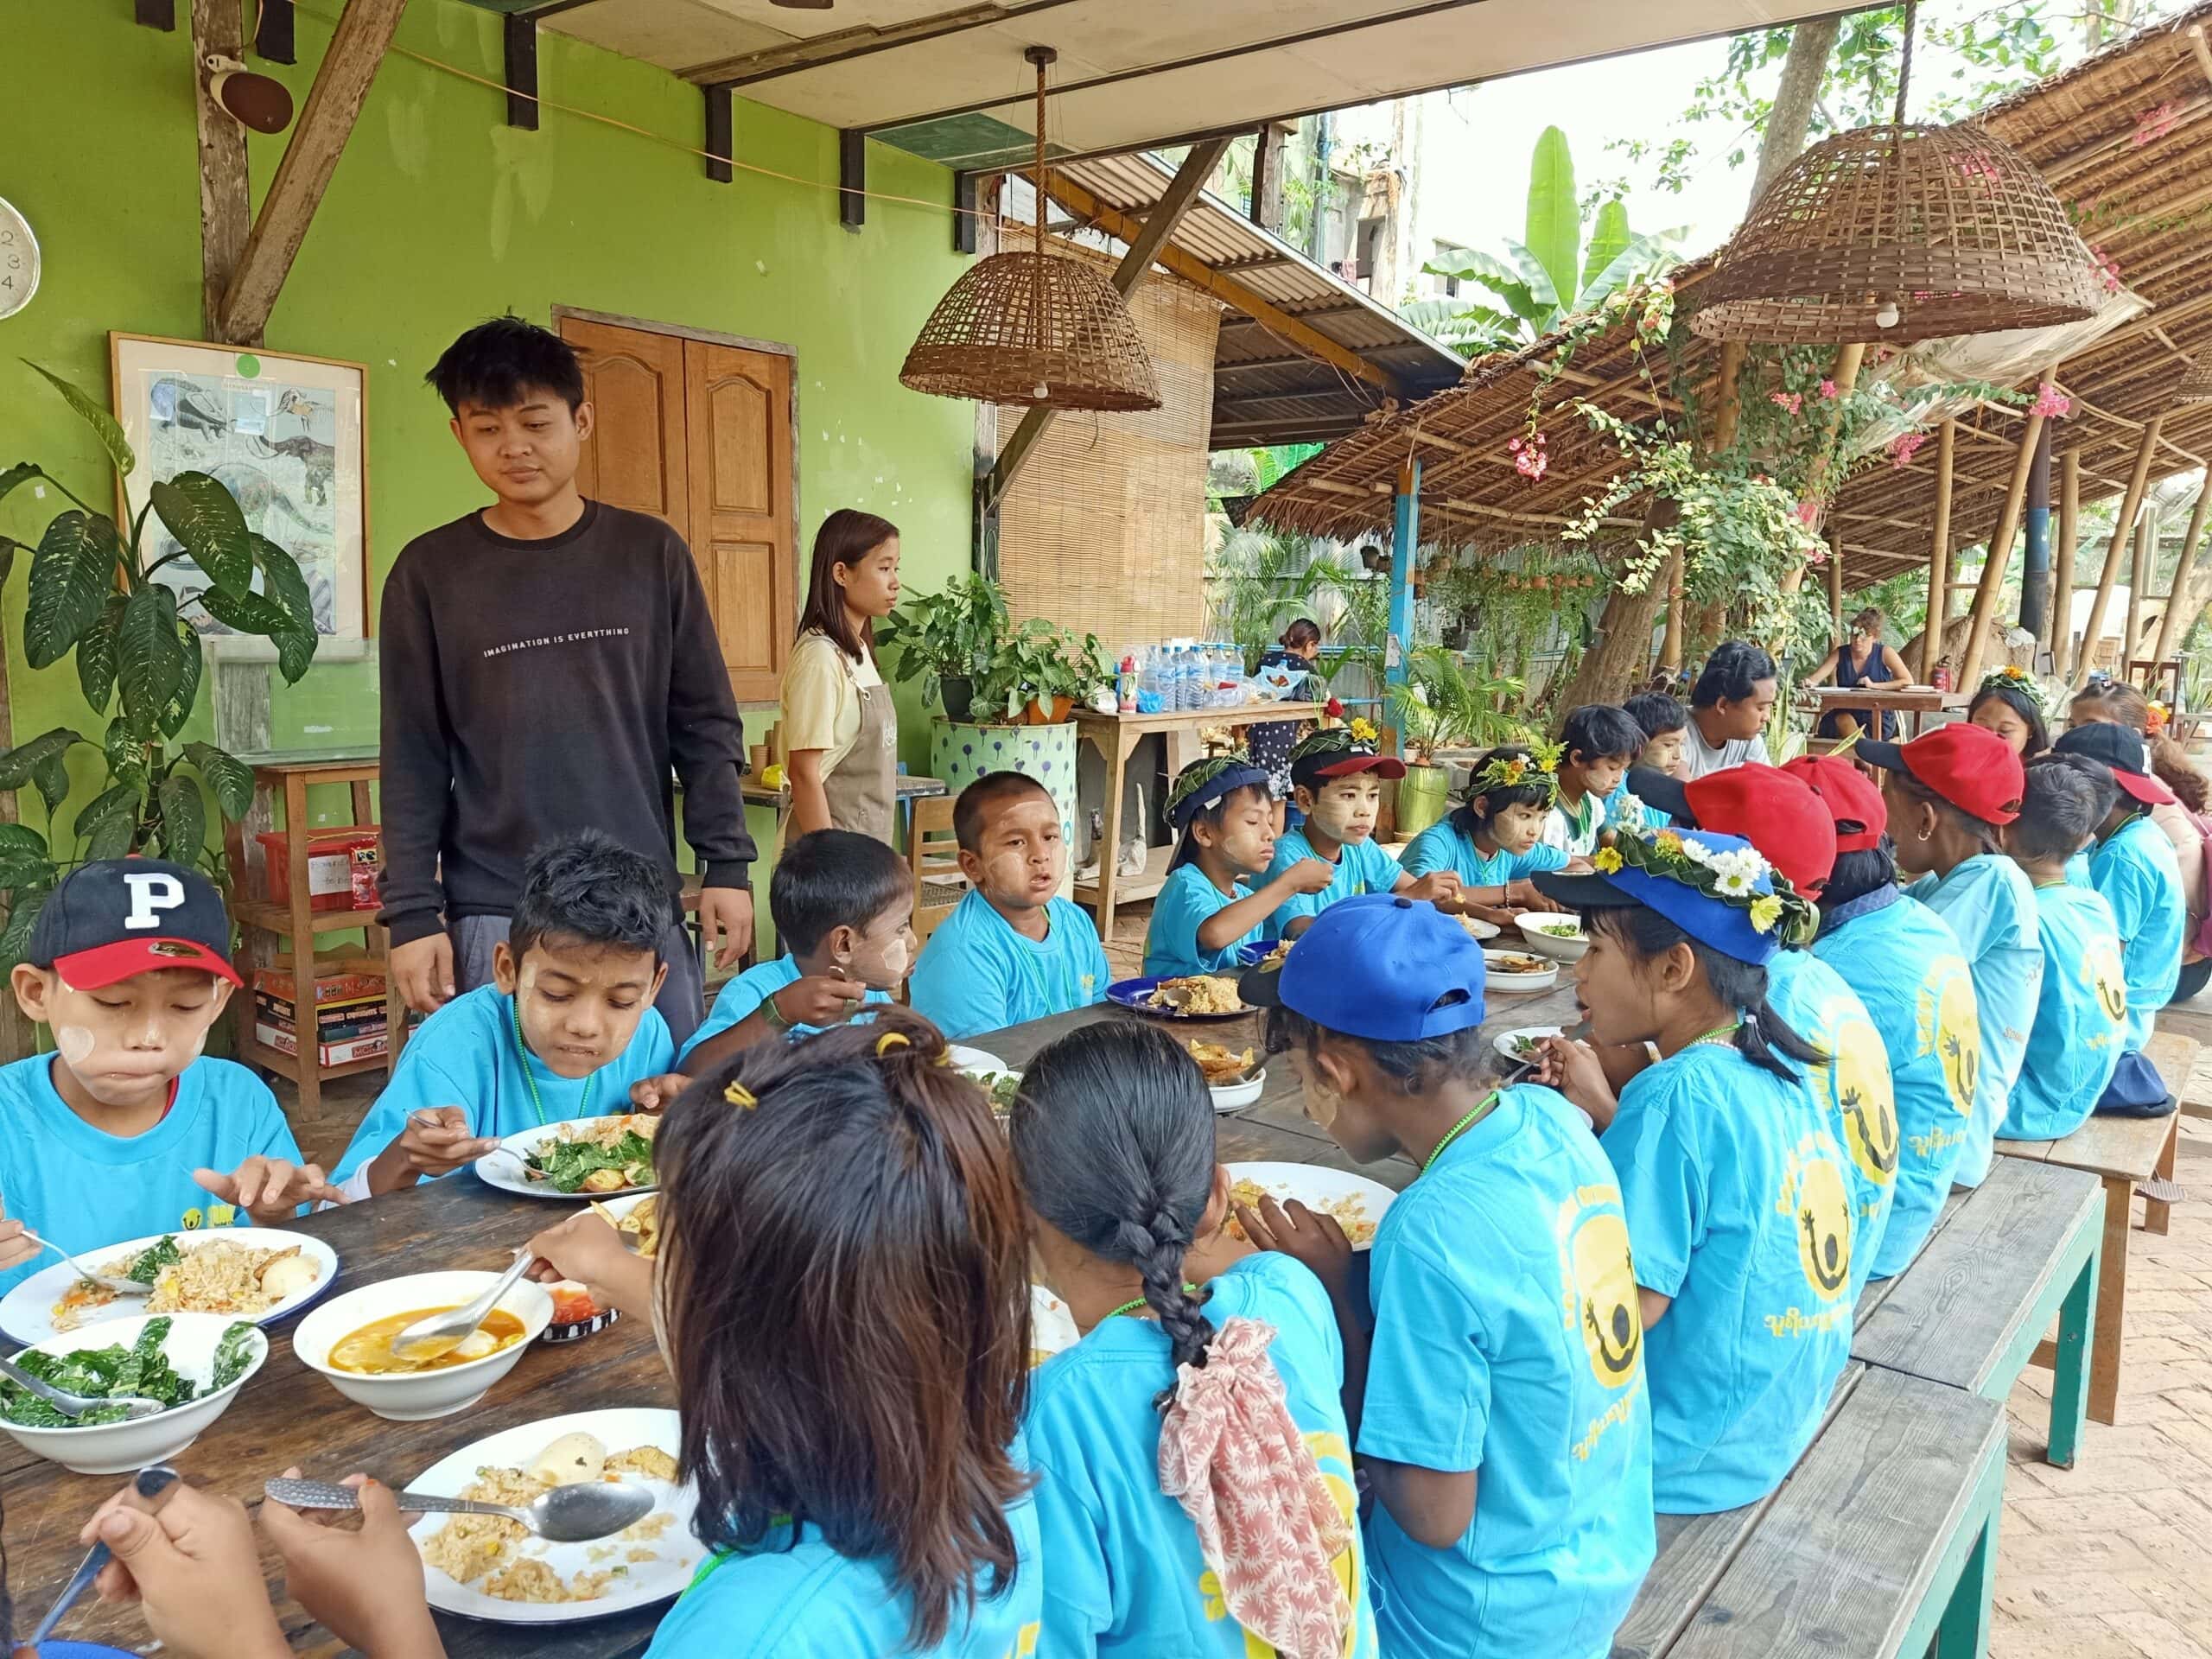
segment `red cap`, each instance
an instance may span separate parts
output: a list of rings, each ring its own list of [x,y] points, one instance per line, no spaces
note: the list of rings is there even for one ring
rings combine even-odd
[[[1825,804],[1802,781],[1769,765],[1744,765],[1707,774],[1685,785],[1684,795],[1699,827],[1744,837],[1802,896],[1815,897],[1831,875],[1839,844],[1834,822]]]
[[[159,938],[149,939],[124,939],[55,958],[53,966],[65,983],[76,989],[88,991],[105,988],[141,974],[177,968],[200,969],[241,988],[245,984],[239,973],[223,956],[195,940]]]
[[[1990,824],[2006,824],[2017,819],[2024,788],[2024,767],[2012,747],[1991,730],[1961,721],[1938,728],[1902,746],[1864,740],[1856,747],[1857,758],[1885,769],[1903,771],[1963,812]]]
[[[1838,854],[1877,849],[1886,830],[1886,804],[1878,785],[1856,766],[1844,760],[1828,755],[1801,755],[1785,763],[1782,770],[1802,781],[1822,799],[1836,825]]]

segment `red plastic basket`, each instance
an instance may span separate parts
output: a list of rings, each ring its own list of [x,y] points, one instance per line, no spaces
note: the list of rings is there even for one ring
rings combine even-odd
[[[313,831],[308,840],[309,907],[312,911],[375,910],[378,903],[374,890],[374,879],[381,830],[378,825],[348,825]],[[264,852],[267,895],[271,902],[283,906],[290,903],[289,880],[290,836],[287,831],[261,832],[255,836]],[[365,872],[368,880],[358,879]]]

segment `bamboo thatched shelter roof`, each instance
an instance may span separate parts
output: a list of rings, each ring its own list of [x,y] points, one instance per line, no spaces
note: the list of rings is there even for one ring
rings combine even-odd
[[[2212,402],[2175,404],[2173,388],[2192,361],[2212,353],[2212,58],[2205,41],[2212,0],[2138,34],[1972,118],[2032,161],[2075,213],[2085,236],[2149,310],[2061,360],[2055,380],[2074,407],[2053,429],[2053,453],[2078,454],[2083,504],[2121,494],[2148,420],[2165,414],[2150,475],[2153,481],[2202,467],[2212,454]],[[1578,346],[1565,372],[1546,385],[1560,337],[1471,364],[1459,385],[1378,417],[1307,461],[1255,502],[1253,518],[1277,528],[1348,538],[1388,533],[1395,476],[1408,458],[1421,460],[1422,539],[1479,550],[1503,548],[1556,535],[1621,468],[1619,454],[1567,405],[1583,398],[1632,423],[1680,409],[1666,393],[1676,383],[1709,408],[1720,348],[1678,329],[1674,362],[1663,344],[1639,342],[1626,320]],[[1852,586],[1928,564],[1935,512],[1936,445],[1929,443],[1902,468],[1878,456],[1844,483],[1831,510]],[[1958,417],[1951,551],[1992,535],[2017,458],[2025,417],[2021,408],[1981,405]],[[1549,444],[1548,473],[1538,481],[1520,475],[1507,446],[1522,429],[1535,397]],[[1677,308],[1685,310],[1713,264],[1707,258],[1675,272]],[[2017,384],[2032,392],[2037,377],[2029,372]]]

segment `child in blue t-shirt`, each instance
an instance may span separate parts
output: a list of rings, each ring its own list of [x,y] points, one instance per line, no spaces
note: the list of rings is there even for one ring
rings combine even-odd
[[[1896,885],[1895,849],[1887,837],[1887,810],[1879,790],[1849,761],[1821,756],[1796,758],[1782,768],[1812,788],[1836,823],[1838,852],[1827,881],[1820,893],[1820,930],[1810,950],[1851,988],[1877,1034],[1889,1067],[1896,1119],[1896,1170],[1889,1214],[1867,1277],[1885,1280],[1910,1264],[1928,1236],[1952,1187],[1951,1174],[1967,1140],[1980,1064],[1980,1025],[1971,976],[1955,934],[1929,906],[1907,899]]]
[[[1241,987],[1247,1002],[1268,1007],[1268,1047],[1289,1055],[1312,1116],[1354,1160],[1370,1163],[1402,1152],[1421,1171],[1381,1218],[1370,1255],[1371,1338],[1351,1275],[1352,1249],[1337,1223],[1296,1203],[1238,1211],[1248,1237],[1298,1257],[1328,1287],[1344,1347],[1346,1416],[1377,1499],[1364,1535],[1382,1652],[1472,1659],[1601,1659],[1653,1559],[1650,1392],[1623,1195],[1580,1116],[1553,1090],[1523,1084],[1497,1090],[1484,1080],[1484,968],[1480,949],[1452,918],[1404,897],[1367,896],[1332,908],[1281,966],[1248,972]]]
[[[1538,872],[1564,868],[1570,862],[1567,853],[1542,842],[1545,823],[1557,795],[1556,750],[1510,746],[1491,750],[1474,772],[1465,804],[1414,838],[1401,855],[1400,864],[1408,874],[1425,878],[1441,873],[1455,878],[1458,890],[1446,906],[1503,924],[1519,910],[1554,908],[1527,878]]]
[[[1852,1342],[1853,1215],[1845,1156],[1804,1070],[1824,1059],[1767,1004],[1767,967],[1784,943],[1810,934],[1813,914],[1745,840],[1698,830],[1618,838],[1587,877],[1551,874],[1537,878],[1548,893],[1581,912],[1591,946],[1576,965],[1577,995],[1591,1012],[1592,1040],[1609,1045],[1650,1042],[1662,1056],[1614,1096],[1593,1051],[1553,1039],[1541,1069],[1597,1122],[1626,1208],[1652,1394],[1654,1503],[1661,1513],[1709,1514],[1758,1501],[1778,1485],[1816,1432]]]
[[[1307,861],[1319,861],[1334,870],[1331,882],[1318,890],[1295,893],[1279,905],[1268,925],[1270,936],[1296,938],[1329,906],[1345,899],[1375,893],[1404,893],[1414,898],[1447,902],[1457,891],[1457,879],[1449,873],[1408,873],[1372,839],[1380,813],[1381,780],[1403,778],[1404,762],[1380,754],[1372,741],[1350,727],[1318,729],[1292,750],[1290,766],[1296,803],[1306,816],[1304,824],[1279,836],[1266,879],[1271,883]]]
[[[1232,756],[1204,758],[1182,769],[1166,803],[1167,819],[1180,838],[1165,884],[1154,900],[1147,937],[1144,971],[1148,976],[1185,976],[1235,971],[1241,947],[1262,941],[1267,922],[1278,908],[1294,897],[1324,890],[1338,878],[1335,867],[1313,857],[1287,866],[1255,886],[1252,879],[1268,869],[1274,855],[1276,806],[1266,770]]]
[[[659,952],[667,931],[666,880],[656,862],[588,830],[542,848],[526,864],[508,938],[495,946],[494,982],[454,998],[423,1022],[340,1162],[336,1176],[348,1198],[368,1198],[450,1173],[490,1153],[506,1136],[560,1121],[626,1112],[632,1086],[670,1073],[675,1053],[668,1027],[652,1004],[666,968]]]
[[[33,925],[24,962],[12,969],[11,986],[25,1017],[52,1028],[55,1053],[34,1055],[0,1070],[0,1291],[30,1275],[41,1252],[29,1233],[97,1265],[104,1247],[154,1235],[251,1222],[280,1226],[304,1203],[337,1198],[320,1167],[305,1162],[271,1091],[243,1066],[202,1057],[206,1038],[242,980],[227,958],[232,929],[220,894],[196,871],[158,860],[101,860],[78,867],[56,885]]]
[[[918,947],[912,924],[915,893],[910,868],[888,844],[870,836],[829,828],[798,837],[785,849],[771,877],[769,905],[779,942],[787,954],[747,969],[727,983],[677,1063],[681,1072],[695,1077],[755,1042],[775,1037],[794,1041],[855,1016],[863,1007],[889,1002],[912,968]]]
[[[1069,1011],[1103,1001],[1112,974],[1090,915],[1057,894],[1066,871],[1066,849],[1057,804],[1041,785],[1018,772],[988,772],[963,788],[954,805],[954,824],[960,869],[973,886],[926,941],[912,977],[911,1004],[954,1040]]]
[[[2021,760],[2005,740],[1981,726],[1958,722],[1935,729],[1904,746],[1861,741],[1854,755],[1883,770],[1885,798],[1899,869],[1916,879],[1906,891],[1948,922],[1968,962],[1979,1018],[1979,1060],[1967,1139],[1952,1172],[1955,1185],[1974,1188],[1987,1176],[1996,1129],[2006,1115],[2039,1001],[2044,968],[2033,890],[2019,868],[1999,849],[1999,827],[2016,818],[2024,785]]]
[[[2058,753],[2029,761],[2024,768],[2025,791],[2019,817],[2003,831],[2005,847],[2033,886],[2044,963],[2040,996],[2021,1071],[1998,1135],[2010,1140],[2052,1140],[2071,1134],[2087,1121],[2113,1075],[2124,1043],[2128,995],[2120,941],[2110,907],[2097,891],[2069,883],[2067,863],[2105,822],[2120,794],[2109,768],[2079,755]]]
[[[1567,857],[1586,857],[1595,851],[1609,823],[1609,802],[1623,788],[1627,771],[1645,745],[1642,727],[1625,710],[1612,705],[1590,704],[1569,711],[1561,728],[1555,798],[1545,816],[1540,839]]]
[[[1342,1404],[1343,1351],[1328,1295],[1313,1274],[1287,1255],[1259,1253],[1226,1235],[1230,1182],[1215,1160],[1216,1120],[1204,1078],[1179,1041],[1154,1026],[1108,1022],[1058,1039],[1030,1060],[1014,1106],[1008,1135],[1033,1224],[1035,1255],[1045,1283],[1065,1301],[1084,1338],[1035,1372],[1025,1426],[1046,1573],[1039,1653],[1222,1654],[1297,1652],[1374,1659],[1378,1650],[1359,1536],[1350,1437]],[[1270,1518],[1264,1536],[1224,1515],[1224,1496],[1265,1495]]]
[[[685,1154],[663,1170],[662,1213],[679,1217],[683,1249],[643,1263],[601,1217],[584,1209],[531,1240],[546,1274],[626,1290],[612,1300],[659,1330],[685,1430],[678,1479],[698,1494],[694,1530],[710,1552],[689,1587],[661,1618],[645,1659],[1031,1659],[1039,1654],[1046,1571],[1018,1428],[1027,1380],[1029,1236],[1012,1160],[983,1091],[946,1064],[944,1040],[929,1024],[895,1007],[797,1044],[755,1044],[689,1088],[670,1109],[664,1134]],[[357,1637],[378,1654],[434,1650],[420,1569],[404,1549],[353,1554],[347,1564],[351,1608],[377,1610],[389,1638]],[[260,1569],[250,1548],[223,1559],[215,1592],[233,1605],[260,1591]],[[399,1536],[381,1497],[369,1504],[368,1529],[390,1541]],[[288,1550],[304,1533],[288,1511],[264,1523]],[[166,1574],[147,1592],[165,1596],[184,1574]]]

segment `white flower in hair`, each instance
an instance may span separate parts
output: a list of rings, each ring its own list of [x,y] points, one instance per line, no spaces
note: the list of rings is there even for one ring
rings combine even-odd
[[[1689,836],[1681,836],[1681,849],[1684,856],[1695,864],[1710,868],[1716,868],[1716,855],[1712,849]]]
[[[1732,864],[1726,869],[1715,866],[1715,889],[1722,896],[1734,898],[1751,896],[1756,890],[1756,875],[1746,874],[1738,865]]]

